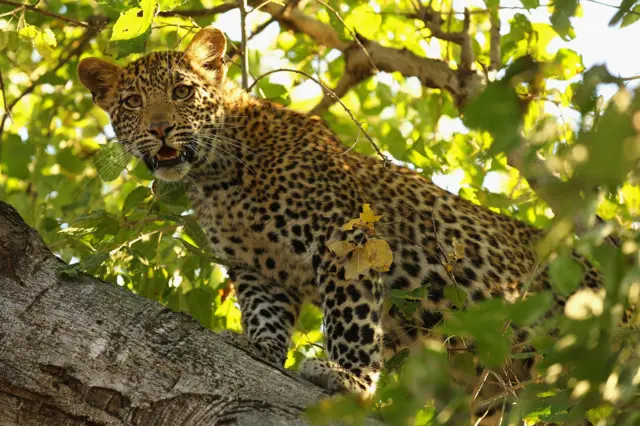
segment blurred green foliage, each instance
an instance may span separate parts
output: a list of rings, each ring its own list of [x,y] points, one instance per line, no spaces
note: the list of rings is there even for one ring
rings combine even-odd
[[[549,5],[549,22],[530,22],[525,10],[544,6],[537,0],[522,0],[523,13],[514,14],[500,36],[500,60],[505,67],[479,97],[459,111],[448,92],[424,89],[417,79],[382,73],[357,86],[342,99],[382,149],[437,183],[459,180],[461,197],[550,231],[540,246],[556,292],[565,295],[575,291],[584,272],[568,253],[575,248],[597,263],[605,276],[606,297],[590,299],[597,316],[559,313],[548,317],[530,343],[545,357],[541,367],[550,367],[542,379],[520,384],[520,398],[508,421],[526,418],[531,421],[571,422],[585,416],[598,425],[640,425],[638,335],[632,327],[617,327],[625,307],[640,298],[640,271],[637,252],[640,199],[638,159],[640,155],[640,97],[600,66],[584,70],[581,54],[568,49],[549,50],[550,41],[576,37],[570,22],[583,11],[579,0],[558,0]],[[108,56],[123,63],[151,50],[181,48],[200,26],[239,20],[237,14],[171,15],[175,9],[197,11],[221,5],[211,0],[110,0],[86,1],[48,0],[36,6],[59,16],[51,16],[0,2],[0,68],[2,72],[4,113],[0,151],[0,198],[16,207],[30,224],[38,229],[54,252],[71,265],[63,273],[87,272],[176,310],[187,312],[209,329],[240,329],[240,317],[224,270],[204,249],[205,236],[193,217],[181,186],[153,182],[143,163],[126,156],[113,141],[108,119],[78,82],[75,72],[79,56]],[[430,342],[411,355],[405,350],[388,363],[377,397],[367,403],[354,398],[334,398],[309,409],[311,419],[321,422],[334,418],[353,423],[373,412],[392,424],[446,424],[459,413],[467,413],[471,399],[450,383],[451,370],[474,371],[471,353],[449,356],[442,345]],[[413,1],[345,1],[338,2],[303,2],[295,6],[309,16],[329,24],[342,40],[351,40],[353,31],[386,46],[410,50],[418,56],[437,55],[455,69],[461,58],[460,46],[430,37],[423,23],[403,13],[413,11]],[[543,293],[509,306],[499,299],[482,303],[449,317],[437,330],[476,340],[479,358],[488,366],[497,366],[505,359],[529,355],[512,352],[512,335],[503,331],[509,321],[524,326],[543,316],[553,301],[552,294]],[[271,23],[256,39],[269,38],[268,49],[250,48],[248,52],[251,76],[281,67],[300,69],[334,88],[343,73],[344,57],[309,38]],[[278,73],[259,81],[255,94],[300,109],[311,109],[322,96],[298,75]],[[295,367],[304,357],[322,355],[321,313],[314,308],[304,308],[286,366]],[[485,0],[486,10],[471,10],[470,25],[476,69],[486,69],[490,61],[490,14],[499,12],[500,0]],[[323,115],[345,144],[371,156],[374,151],[339,105]],[[541,161],[536,194],[506,158],[518,150],[525,166]],[[429,5],[443,13],[441,28],[454,32],[463,29],[463,15],[452,11],[451,1],[433,0]],[[635,0],[623,0],[610,22],[624,27],[637,21],[640,7]],[[409,313],[428,292],[428,287],[412,293],[392,292],[390,301]],[[599,96],[599,87],[617,83],[619,92],[608,103]],[[255,30],[271,18],[263,12],[251,12],[250,26]],[[621,236],[622,250],[602,243],[612,229]],[[445,295],[459,308],[467,303],[454,288]],[[240,69],[231,64],[229,77],[239,79]],[[548,336],[552,329],[560,330],[557,340]],[[555,200],[555,216],[546,203]],[[596,214],[608,221],[593,223]]]

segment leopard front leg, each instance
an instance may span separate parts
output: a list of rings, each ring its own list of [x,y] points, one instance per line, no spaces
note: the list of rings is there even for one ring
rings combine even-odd
[[[253,272],[232,270],[228,273],[235,284],[241,312],[244,335],[226,331],[220,334],[227,339],[264,360],[278,366],[283,366],[286,360],[291,334],[300,309],[301,301],[296,294],[272,281],[263,278]]]
[[[345,279],[345,259],[329,258],[320,265],[318,272],[318,286],[321,292],[324,314],[325,349],[330,361],[315,359],[306,360],[301,368],[301,374],[310,381],[333,392],[352,392],[369,396],[375,392],[376,383],[382,367],[382,342],[383,332],[381,324],[382,294],[382,281],[377,273],[355,279]]]

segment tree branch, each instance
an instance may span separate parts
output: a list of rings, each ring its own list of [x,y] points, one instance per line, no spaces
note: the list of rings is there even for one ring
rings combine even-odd
[[[18,9],[24,9],[54,18],[58,20],[66,22],[72,25],[77,26],[88,28],[91,27],[89,23],[73,19],[54,13],[23,3],[16,2],[9,0],[0,0],[0,4],[12,6]]]
[[[246,10],[247,4],[246,0],[237,0],[240,13],[241,41],[241,68],[242,88],[246,90],[248,87],[248,69],[247,40],[246,18],[247,14]]]
[[[496,10],[495,14],[492,12],[490,16],[491,25],[490,32],[490,62],[488,70],[491,71],[498,71],[501,67],[500,30],[501,26],[499,17]]]
[[[189,17],[199,17],[212,16],[218,14],[224,13],[228,11],[232,10],[238,7],[238,3],[224,3],[222,4],[211,8],[207,8],[192,10],[181,10],[163,11],[158,13],[157,16],[168,17],[174,16]]]
[[[6,115],[12,122],[11,112],[7,104],[5,89],[4,84],[4,79],[2,74],[2,70],[0,67],[0,93],[3,104],[3,118],[2,123],[4,123],[4,115]],[[2,126],[0,126],[0,137],[2,133]]]
[[[399,49],[383,46],[376,42],[357,35],[358,39],[352,42],[343,41],[330,26],[306,15],[298,9],[286,10],[285,6],[272,2],[263,5],[261,10],[269,14],[282,25],[296,32],[304,33],[320,45],[342,51],[347,65],[340,85],[334,90],[338,94],[345,93],[352,88],[372,75],[378,70],[388,72],[398,72],[407,77],[417,77],[425,87],[445,90],[449,92],[459,106],[463,105],[478,93],[484,86],[484,78],[475,72],[465,75],[451,68],[443,61],[421,57],[406,49]],[[335,102],[335,98],[326,96],[312,111],[317,114],[324,112]],[[261,4],[259,0],[249,0],[248,3],[253,6]]]
[[[57,270],[62,264],[45,245],[36,231],[28,227],[12,207],[0,200],[0,365],[0,424],[139,425],[165,426],[223,424],[247,425],[266,424],[305,425],[304,409],[327,396],[323,390],[285,370],[269,366],[202,327],[188,316],[170,310],[119,287],[85,275],[72,278],[58,275]],[[369,420],[368,424],[379,425],[377,421]]]

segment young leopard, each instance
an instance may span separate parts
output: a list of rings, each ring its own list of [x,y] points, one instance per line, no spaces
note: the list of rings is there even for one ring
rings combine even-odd
[[[109,113],[116,133],[124,148],[143,160],[158,179],[184,182],[191,202],[216,254],[235,266],[228,271],[236,287],[243,318],[244,335],[228,336],[264,359],[281,366],[286,358],[291,333],[303,302],[319,304],[324,310],[325,347],[329,360],[310,359],[301,367],[304,377],[332,391],[373,392],[384,359],[429,333],[443,318],[441,311],[451,307],[443,290],[454,284],[467,293],[469,302],[498,297],[511,302],[520,297],[520,286],[533,275],[537,260],[531,245],[541,235],[541,231],[450,194],[415,172],[346,150],[321,119],[252,97],[225,78],[225,37],[221,31],[207,27],[199,32],[184,52],[152,53],[122,68],[96,58],[83,59],[78,68],[80,81],[92,92],[95,103]],[[361,228],[344,231],[343,225],[360,214],[365,203],[383,218],[375,224],[376,235],[390,244],[394,258],[389,271],[346,279],[345,258],[333,255],[326,243],[345,240],[362,247],[371,235]],[[428,284],[429,297],[411,318],[394,308],[383,310],[383,300],[388,289],[412,290]],[[537,274],[529,288],[535,290],[551,288],[545,272]],[[597,287],[600,277],[588,266],[584,284]],[[447,260],[456,243],[463,251],[453,266]]]

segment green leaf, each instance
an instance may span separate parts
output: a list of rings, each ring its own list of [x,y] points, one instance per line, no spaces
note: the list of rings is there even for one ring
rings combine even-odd
[[[631,11],[631,7],[635,4],[637,0],[623,0],[618,7],[618,11],[616,13],[609,22],[609,26],[612,26],[620,22],[623,17]]]
[[[149,37],[151,33],[151,27],[149,27],[146,32],[132,39],[119,41],[111,42],[109,46],[109,51],[115,54],[116,59],[120,59],[129,55],[139,53],[144,53],[146,50],[146,44]]]
[[[111,143],[103,146],[94,158],[94,162],[98,175],[103,181],[108,182],[115,180],[120,174],[127,164],[127,158],[120,144]]]
[[[167,204],[167,205],[175,207],[172,211],[179,214],[187,207],[188,203],[185,191],[185,187],[183,183],[177,182],[167,182],[158,180],[154,180],[154,193],[157,199]]]
[[[115,41],[130,40],[145,34],[151,25],[157,5],[157,0],[141,0],[140,7],[136,7],[128,10],[122,13],[114,25],[110,41]]]
[[[372,5],[368,3],[364,3],[352,9],[344,20],[346,27],[369,39],[374,39],[378,33],[382,20],[382,16],[374,10]]]
[[[582,184],[597,187],[605,186],[612,190],[622,183],[640,159],[640,142],[633,124],[633,117],[640,109],[640,95],[633,99],[631,94],[626,88],[622,88],[612,98],[603,115],[599,118],[595,131],[582,134],[579,140],[586,152],[588,158],[576,168],[576,175],[580,177]]]
[[[583,74],[583,78],[581,82],[576,83],[572,86],[574,95],[571,100],[572,104],[584,115],[595,110],[597,105],[597,101],[598,97],[597,92],[597,85],[604,83],[616,83],[616,78],[612,76],[604,65],[597,65],[592,67]]]
[[[640,5],[635,5],[631,10],[629,13],[625,14],[621,21],[620,28],[623,28],[630,25],[634,23],[640,19]]]
[[[9,134],[0,146],[2,149],[2,168],[8,176],[20,179],[28,179],[30,175],[28,167],[32,160],[32,156],[35,152],[35,147],[31,143],[23,142],[19,136],[14,134]]]
[[[491,328],[484,333],[474,336],[476,343],[476,353],[481,362],[489,368],[497,368],[504,364],[509,355],[511,348],[511,340],[508,336],[512,329],[508,329],[504,334],[495,329]]]
[[[571,17],[575,16],[578,6],[578,0],[558,0],[553,3],[553,12],[550,20],[554,29],[563,39],[567,41],[575,38],[575,32],[571,24],[570,19]]]
[[[454,285],[451,286],[446,286],[444,289],[444,297],[451,302],[452,305],[459,309],[464,308],[467,297],[468,296],[466,292]]]
[[[4,28],[0,33],[0,51],[12,51],[12,52],[17,50],[19,46],[20,36],[17,31],[10,31]]]
[[[85,166],[84,162],[77,157],[74,153],[72,148],[67,148],[60,150],[57,154],[56,159],[62,168],[71,173],[79,174],[83,171]]]
[[[486,131],[490,133],[494,140],[488,154],[493,155],[510,150],[518,145],[520,140],[519,131],[522,115],[520,103],[514,89],[506,81],[497,81],[489,84],[486,89],[465,108],[463,121],[466,126],[473,129]]]
[[[549,277],[550,275],[552,285],[556,291],[562,295],[567,296],[577,289],[582,281],[584,273],[583,267],[570,256],[565,254],[561,254],[549,265]]]
[[[209,240],[199,223],[191,216],[184,216],[182,219],[182,223],[184,227],[185,233],[197,244],[199,248],[206,250],[209,248]]]
[[[109,252],[97,252],[90,255],[85,258],[80,262],[62,267],[61,272],[72,276],[77,275],[77,271],[81,271],[90,274],[94,273],[109,257]],[[74,269],[76,272],[72,272]]]
[[[57,46],[57,41],[55,37],[55,35],[51,29],[47,28],[45,28],[41,34],[41,37],[48,47],[52,48]]]
[[[549,311],[553,303],[553,294],[548,291],[532,294],[522,301],[516,302],[509,306],[510,316],[513,322],[520,327],[525,327],[533,324],[545,314]]]
[[[185,296],[189,314],[205,327],[212,329],[213,327],[214,304],[218,293],[209,287],[199,287],[188,292]]]
[[[265,99],[275,100],[288,97],[288,89],[284,86],[279,84],[275,84],[263,79],[258,84],[259,89],[261,90],[263,94]]]
[[[522,5],[527,9],[534,9],[540,6],[540,0],[521,0]]]
[[[566,48],[559,49],[553,62],[554,66],[550,67],[555,71],[552,75],[561,80],[569,80],[585,70],[582,60],[582,56],[578,54],[574,51]]]
[[[124,11],[138,4],[138,0],[98,0],[98,2],[114,9],[118,11]]]
[[[439,325],[434,329],[448,334],[472,338],[476,343],[476,352],[483,364],[489,367],[496,367],[502,364],[508,356],[511,347],[512,329],[508,328],[503,332],[509,319],[509,306],[502,299],[492,299],[481,302],[470,307],[465,311],[454,311]]]
[[[35,39],[39,34],[41,32],[39,32],[37,27],[33,25],[26,24],[23,28],[21,28],[18,32],[20,36],[31,40]]]
[[[177,8],[185,3],[188,0],[159,0],[158,2],[159,10],[162,11],[170,11]]]
[[[132,175],[139,179],[144,180],[153,180],[153,176],[143,161],[140,161],[136,162],[135,166],[132,172]]]
[[[399,352],[393,355],[389,360],[385,362],[384,366],[387,373],[393,372],[401,367],[404,363],[410,354],[410,350],[408,348],[404,348]]]
[[[123,204],[122,211],[122,215],[125,215],[131,211],[137,205],[143,201],[147,198],[152,195],[151,191],[149,188],[142,186],[138,186],[132,191],[128,194]]]

